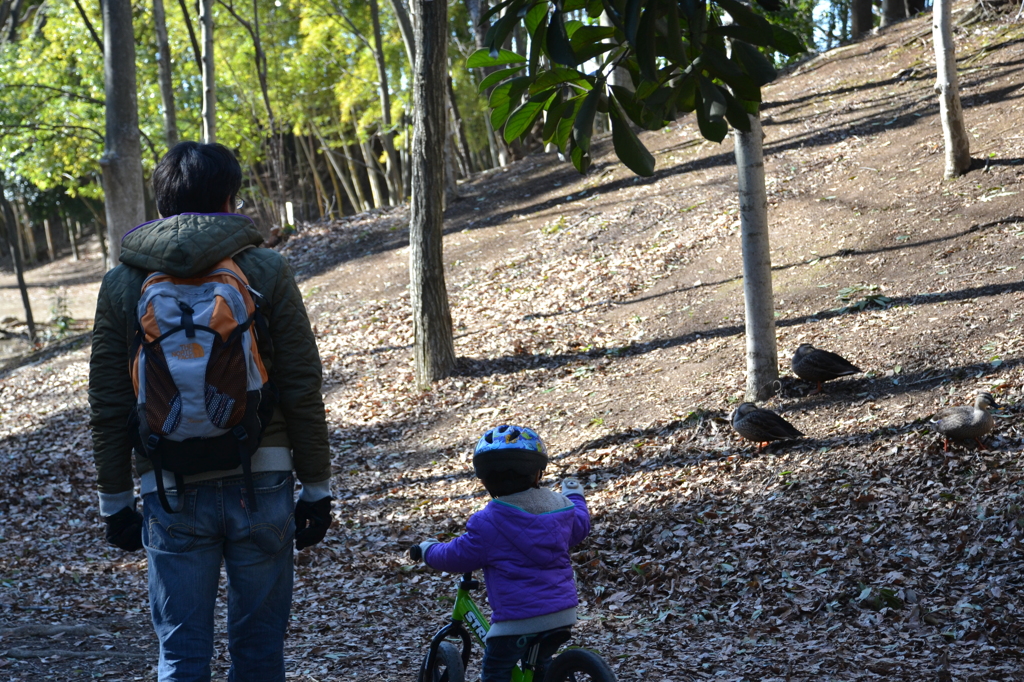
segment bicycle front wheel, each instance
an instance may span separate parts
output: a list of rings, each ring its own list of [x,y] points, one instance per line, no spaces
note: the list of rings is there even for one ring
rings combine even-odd
[[[465,682],[465,671],[460,652],[456,646],[449,642],[441,642],[438,647],[434,663],[433,670],[426,671],[426,676],[421,675],[420,682]]]
[[[595,653],[584,649],[567,649],[553,659],[545,675],[544,682],[616,682],[616,676],[603,659]]]

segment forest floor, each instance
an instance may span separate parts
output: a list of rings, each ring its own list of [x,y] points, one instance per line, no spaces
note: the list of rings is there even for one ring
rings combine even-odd
[[[767,403],[809,436],[758,451],[733,433],[726,419],[743,394],[745,353],[736,182],[731,145],[702,142],[691,117],[643,137],[659,162],[654,178],[635,178],[616,161],[605,138],[585,178],[553,156],[533,156],[466,182],[446,215],[445,255],[458,361],[456,374],[422,393],[412,383],[406,209],[380,211],[306,228],[280,248],[296,268],[320,345],[334,461],[335,526],[324,543],[297,555],[295,600],[287,648],[289,680],[412,680],[431,633],[445,621],[455,580],[411,563],[404,552],[414,540],[460,533],[467,515],[487,502],[467,463],[476,437],[498,422],[538,428],[554,453],[546,481],[573,474],[587,481],[593,533],[573,554],[582,605],[574,642],[601,651],[623,681],[1024,680],[1024,461],[1024,24],[978,24],[957,33],[962,93],[975,167],[963,178],[944,181],[929,19],[925,16],[806,62],[765,90],[765,149],[781,379],[778,396]],[[86,399],[88,345],[4,371],[0,384],[0,678],[11,680],[152,680],[157,647],[148,620],[145,559],[106,547],[97,516]],[[985,450],[955,446],[947,453],[925,422],[940,406],[969,403],[977,389],[990,389],[1002,406]],[[838,352],[866,371],[826,385],[823,395],[790,375],[788,357],[802,341]],[[226,676],[226,641],[216,644],[215,676]],[[60,263],[29,274],[60,285]]]

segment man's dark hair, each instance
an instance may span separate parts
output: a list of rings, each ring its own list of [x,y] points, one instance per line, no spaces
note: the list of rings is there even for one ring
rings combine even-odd
[[[191,141],[185,141],[177,144],[166,154],[156,167],[153,174],[153,183],[158,211],[164,218],[184,213],[216,213],[222,211],[226,200],[233,199],[241,187],[242,175],[240,166],[232,151],[220,144],[203,144]]]
[[[537,486],[537,473],[523,474],[510,470],[505,470],[490,473],[485,477],[481,479],[485,488],[492,497],[500,497],[524,491]]]

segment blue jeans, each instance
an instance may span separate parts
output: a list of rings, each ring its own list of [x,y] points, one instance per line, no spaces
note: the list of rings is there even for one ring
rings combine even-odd
[[[293,580],[294,486],[291,472],[270,472],[253,474],[259,512],[249,511],[242,476],[186,484],[182,512],[170,515],[162,508],[157,493],[145,494],[143,538],[148,560],[149,592],[153,624],[160,643],[159,682],[208,682],[211,678],[210,661],[213,653],[214,613],[221,563],[225,563],[228,583],[228,646],[232,664],[228,679],[232,682],[284,682],[283,644],[290,613]],[[177,492],[168,491],[168,502],[176,509],[180,501]]]
[[[481,682],[510,682],[513,669],[518,662],[528,656],[529,650],[541,633],[525,635],[497,636],[487,638],[482,664]],[[539,652],[533,678],[535,682],[542,682],[547,668],[558,647],[557,643],[553,646],[542,646]]]

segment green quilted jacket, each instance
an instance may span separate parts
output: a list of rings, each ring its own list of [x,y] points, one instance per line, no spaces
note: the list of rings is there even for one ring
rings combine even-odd
[[[227,214],[185,214],[145,224],[127,234],[122,243],[120,264],[105,275],[99,293],[93,333],[89,388],[94,452],[100,493],[112,494],[133,490],[131,446],[125,426],[136,399],[129,371],[129,347],[136,329],[136,309],[144,279],[151,271],[161,271],[180,278],[201,275],[222,259],[232,255],[253,288],[267,298],[273,357],[262,359],[279,392],[279,405],[260,445],[291,447],[296,475],[305,485],[325,481],[331,476],[325,410],[321,394],[322,372],[317,347],[298,287],[285,258],[274,250],[253,248],[264,240],[246,216]],[[136,458],[136,471],[141,475],[152,468],[147,459]]]

